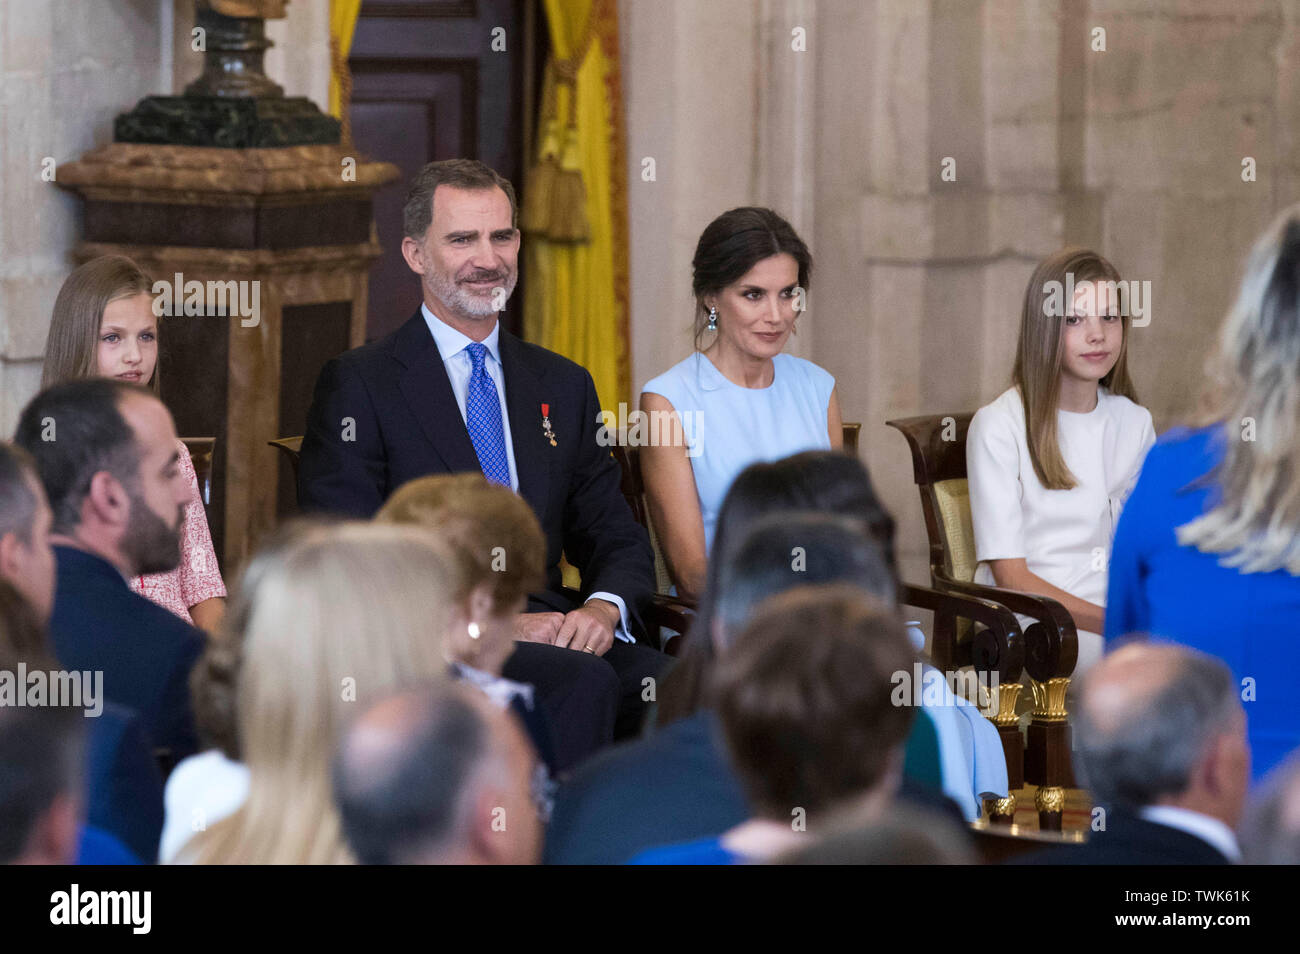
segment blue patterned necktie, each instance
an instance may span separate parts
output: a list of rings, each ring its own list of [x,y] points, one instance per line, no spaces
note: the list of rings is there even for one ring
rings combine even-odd
[[[469,435],[483,472],[487,479],[507,487],[511,485],[499,396],[495,385],[485,366],[487,350],[483,343],[473,342],[466,347],[472,362],[472,371],[469,379],[466,403],[466,422]]]

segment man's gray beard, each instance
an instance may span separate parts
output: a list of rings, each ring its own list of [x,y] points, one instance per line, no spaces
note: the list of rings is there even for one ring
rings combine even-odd
[[[453,279],[448,279],[440,273],[435,273],[430,276],[430,286],[436,298],[461,315],[468,317],[485,318],[497,314],[501,309],[493,307],[497,287],[503,287],[505,291],[504,300],[508,301],[516,286],[518,275],[517,269],[508,278],[504,285],[494,287],[491,294],[483,298],[467,291]]]

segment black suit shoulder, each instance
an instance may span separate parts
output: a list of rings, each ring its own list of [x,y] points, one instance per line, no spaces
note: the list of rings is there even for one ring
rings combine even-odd
[[[523,358],[537,373],[566,380],[583,381],[590,378],[590,374],[586,368],[571,359],[503,331],[502,336],[508,336]]]
[[[1088,841],[1076,846],[1064,845],[1012,859],[1007,863],[1021,865],[1228,865],[1230,861],[1217,848],[1193,834],[1165,825],[1149,821],[1126,811],[1112,810],[1105,830],[1092,833]]]
[[[131,591],[125,580],[106,561],[68,548],[56,547],[58,574],[55,603],[49,630],[56,656],[67,669],[102,671],[105,697],[138,712],[154,743],[184,756],[197,746],[189,705],[188,676],[205,643],[201,632],[164,608]]]

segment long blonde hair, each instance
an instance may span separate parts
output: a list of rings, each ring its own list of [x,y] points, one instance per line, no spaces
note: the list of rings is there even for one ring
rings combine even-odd
[[[1220,427],[1225,452],[1219,465],[1202,481],[1216,486],[1213,509],[1176,530],[1179,542],[1207,553],[1226,554],[1219,563],[1246,573],[1282,570],[1300,576],[1300,285],[1300,205],[1294,205],[1277,217],[1252,248],[1237,296],[1221,327],[1218,343],[1207,364],[1207,381],[1195,425]],[[1244,435],[1253,426],[1252,440]]]
[[[1067,286],[1066,276],[1072,274],[1076,284],[1088,281],[1120,281],[1119,273],[1110,262],[1092,250],[1076,247],[1066,247],[1047,258],[1033,272],[1025,292],[1013,378],[1023,403],[1028,450],[1035,473],[1045,489],[1070,489],[1077,485],[1060,452],[1057,430],[1061,367],[1063,358],[1064,317],[1046,314],[1047,288]],[[1099,382],[1111,392],[1138,401],[1127,367],[1129,318],[1122,315],[1122,338],[1119,355],[1111,371]]]
[[[329,765],[338,733],[347,719],[378,699],[407,685],[443,681],[449,677],[444,648],[451,589],[448,558],[429,533],[418,528],[356,522],[306,526],[271,560],[251,563],[232,598],[228,618],[242,629],[243,639],[236,694],[236,716],[240,751],[251,778],[243,807],[190,840],[180,857],[202,863],[239,864],[311,864],[351,862],[332,797]]]
[[[111,302],[143,293],[152,294],[153,283],[141,267],[127,256],[109,255],[93,259],[76,268],[63,283],[56,299],[46,345],[41,384],[42,390],[67,381],[98,376],[98,343],[104,311]],[[158,366],[147,385],[157,394],[160,390]]]

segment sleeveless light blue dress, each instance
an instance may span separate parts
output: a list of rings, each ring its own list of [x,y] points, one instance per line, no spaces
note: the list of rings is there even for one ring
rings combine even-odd
[[[697,352],[646,384],[642,392],[659,394],[670,402],[682,420],[704,524],[706,548],[711,549],[720,505],[736,476],[751,463],[773,461],[807,450],[829,449],[828,408],[835,381],[829,373],[813,363],[785,353],[775,356],[773,384],[757,390],[733,384],[701,353]]]

